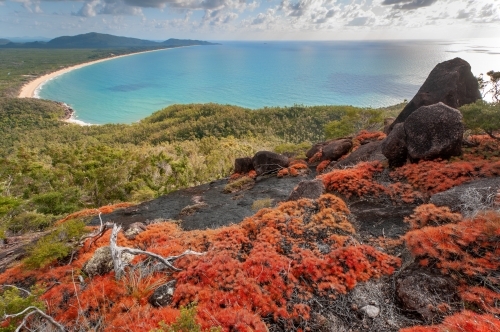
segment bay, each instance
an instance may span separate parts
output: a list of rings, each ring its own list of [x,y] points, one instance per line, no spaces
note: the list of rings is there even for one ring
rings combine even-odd
[[[53,79],[42,86],[37,93],[40,98],[65,102],[76,110],[76,118],[82,122],[94,124],[117,123],[133,123],[168,105],[194,103],[215,103],[236,105],[252,109],[275,106],[310,105],[350,105],[364,107],[379,107],[392,105],[412,98],[434,66],[438,63],[459,56],[470,63],[475,75],[490,70],[500,70],[500,50],[496,44],[485,41],[471,40],[457,42],[435,41],[361,41],[293,42],[222,42],[222,45],[179,48],[145,53],[110,60],[74,70]]]

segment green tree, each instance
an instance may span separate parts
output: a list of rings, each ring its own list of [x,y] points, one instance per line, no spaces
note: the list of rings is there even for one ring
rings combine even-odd
[[[335,120],[327,123],[324,128],[326,138],[338,138],[352,135],[363,129],[368,130],[376,130],[381,129],[383,121],[384,115],[383,111],[376,109],[350,109],[345,111],[345,115],[339,120]]]
[[[500,102],[493,103],[489,103],[482,100],[479,100],[474,103],[463,106],[460,109],[463,116],[463,120],[467,128],[477,132],[484,132],[494,139],[500,140],[500,136],[496,136],[495,132],[500,129]]]

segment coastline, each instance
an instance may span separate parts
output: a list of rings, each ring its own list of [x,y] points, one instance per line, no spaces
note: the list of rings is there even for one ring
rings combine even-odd
[[[33,80],[26,83],[21,89],[18,95],[18,98],[36,98],[35,93],[40,86],[46,83],[46,82],[59,76],[74,70],[98,63],[106,61],[120,58],[139,54],[159,51],[171,49],[176,48],[189,47],[191,46],[181,46],[177,47],[172,47],[152,50],[137,52],[116,56],[112,56],[107,58],[96,60],[91,61],[79,64],[64,68],[53,72],[39,77]]]

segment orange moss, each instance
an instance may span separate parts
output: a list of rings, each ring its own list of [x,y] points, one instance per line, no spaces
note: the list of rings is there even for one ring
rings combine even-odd
[[[431,326],[419,326],[401,329],[400,332],[496,332],[500,331],[500,320],[489,314],[485,314],[481,315],[467,310],[465,310],[457,314],[445,318],[442,324]]]
[[[126,203],[116,203],[118,204],[104,206],[97,209],[85,209],[71,214],[60,220],[54,224],[59,225],[69,220],[84,217],[95,216],[99,214],[100,213],[104,214],[108,214],[119,208],[125,208],[136,205],[133,203],[128,203],[124,202]]]
[[[328,160],[324,160],[326,161],[322,161],[317,167],[316,170],[317,174],[319,174],[323,172],[330,163],[330,161]]]
[[[208,252],[203,256],[186,256],[175,262],[184,271],[167,274],[154,273],[149,280],[135,281],[132,286],[130,280],[115,281],[113,273],[88,279],[82,285],[78,280],[79,271],[97,246],[108,245],[109,231],[91,247],[87,242],[70,265],[48,267],[39,271],[31,271],[31,278],[50,287],[43,297],[47,304],[48,312],[71,331],[82,327],[90,330],[99,324],[104,331],[147,331],[157,326],[160,321],[173,322],[178,315],[177,307],[196,301],[198,305],[198,321],[205,327],[221,325],[224,331],[266,331],[264,318],[278,320],[292,330],[309,318],[310,309],[307,304],[298,302],[296,298],[307,299],[315,295],[334,297],[351,289],[359,282],[389,274],[401,263],[399,259],[380,252],[367,245],[357,245],[350,235],[355,231],[345,215],[350,213],[345,203],[338,197],[328,194],[316,200],[305,199],[283,203],[275,208],[263,209],[240,224],[213,230],[184,232],[174,223],[153,224],[133,240],[127,240],[121,233],[118,239],[119,245],[141,248],[165,256],[176,255],[188,248]],[[172,307],[156,309],[150,306],[146,300],[151,291],[147,286],[163,278],[177,279]],[[11,283],[25,279],[26,275],[17,267],[1,275],[0,280]]]
[[[309,164],[317,162],[321,160],[322,156],[322,150],[319,151],[311,157],[308,161]]]
[[[494,290],[500,288],[500,281],[496,275],[500,268],[500,249],[498,245],[500,238],[500,212],[489,212],[470,220],[463,221],[455,224],[447,224],[437,227],[426,227],[408,232],[404,237],[408,247],[416,258],[420,260],[422,265],[432,265],[440,269],[443,274],[449,274],[460,283],[459,295],[464,301],[472,303],[488,313],[500,314],[500,297]]]
[[[415,209],[413,214],[408,217],[405,217],[404,221],[409,223],[412,229],[419,229],[426,226],[437,226],[445,224],[456,223],[462,220],[462,216],[458,213],[454,213],[447,207],[437,207],[433,204],[425,204],[419,206]]]
[[[356,140],[362,145],[372,141],[377,141],[385,139],[387,136],[385,133],[377,131],[372,132],[365,130],[361,130],[354,139],[355,140]]]
[[[362,197],[361,196],[369,195],[378,196],[386,192],[386,188],[382,185],[375,182],[373,177],[377,173],[382,172],[384,168],[380,162],[365,162],[359,164],[352,168],[340,170],[336,170],[320,176],[318,178],[322,180],[327,190],[332,192],[336,192],[346,196],[348,198],[352,196]]]

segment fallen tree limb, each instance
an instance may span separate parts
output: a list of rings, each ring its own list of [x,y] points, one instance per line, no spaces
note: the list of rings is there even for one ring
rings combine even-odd
[[[122,253],[128,253],[134,255],[145,255],[154,259],[168,268],[177,271],[182,271],[171,264],[174,262],[174,261],[184,256],[189,255],[198,255],[196,256],[204,255],[204,253],[200,253],[192,250],[187,250],[180,255],[167,257],[166,258],[154,253],[138,249],[131,248],[125,247],[121,247],[117,245],[117,236],[122,227],[115,224],[114,223],[110,239],[110,243],[111,255],[112,256],[116,280],[120,280],[124,273],[127,265],[122,258]]]
[[[33,306],[31,306],[18,313],[14,314],[4,314],[3,319],[15,318],[26,314],[26,315],[20,325],[17,327],[16,332],[21,331],[22,328],[26,326],[28,318],[34,314],[38,314],[48,321],[50,323],[58,330],[62,332],[65,332],[65,327],[56,321],[50,316],[38,308]]]

